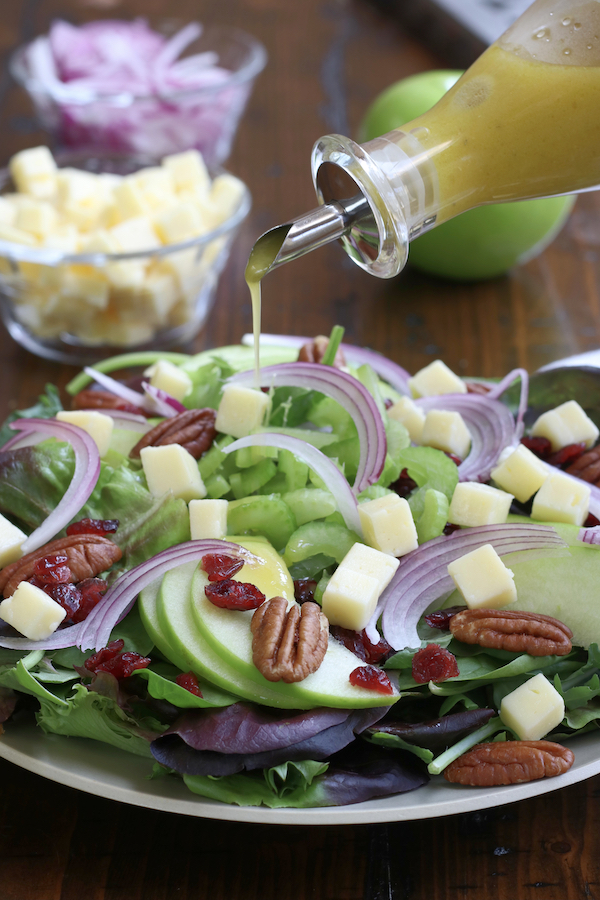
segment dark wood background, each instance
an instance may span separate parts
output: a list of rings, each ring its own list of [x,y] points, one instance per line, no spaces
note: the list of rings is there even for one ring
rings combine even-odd
[[[388,825],[299,828],[240,825],[178,817],[99,799],[46,781],[0,760],[0,900],[360,900],[578,900],[600,897],[599,778],[519,804],[452,818]],[[220,287],[214,312],[195,349],[235,342],[252,324],[242,275],[250,246],[261,232],[315,206],[309,167],[311,146],[319,135],[335,131],[353,135],[368,104],[390,82],[416,71],[451,65],[453,60],[435,54],[424,41],[361,0],[4,0],[0,4],[0,163],[17,150],[48,140],[37,128],[26,98],[10,81],[5,63],[18,44],[46,31],[53,16],[79,22],[107,15],[165,17],[236,25],[260,37],[269,51],[269,66],[260,77],[227,166],[250,185],[255,202]],[[533,370],[548,361],[600,345],[600,199],[592,193],[580,198],[566,228],[544,255],[500,278],[476,284],[456,284],[432,279],[409,269],[391,282],[378,281],[352,266],[338,247],[328,247],[274,272],[264,286],[264,331],[303,334],[327,332],[335,322],[345,325],[347,339],[382,351],[413,371],[439,356],[460,374],[494,376],[520,365]],[[63,385],[74,371],[36,358],[14,344],[3,330],[0,334],[1,412],[30,404],[48,380]]]

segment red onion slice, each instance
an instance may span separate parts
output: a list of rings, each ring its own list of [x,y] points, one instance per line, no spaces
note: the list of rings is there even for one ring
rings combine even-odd
[[[498,384],[493,385],[487,396],[490,399],[498,399],[519,377],[521,380],[521,387],[519,404],[517,412],[516,421],[515,437],[518,441],[522,435],[524,426],[523,422],[528,403],[529,377],[528,371],[522,368],[517,368],[509,372]]]
[[[171,418],[186,410],[186,407],[165,391],[152,385],[147,382],[142,382],[142,386],[147,396],[145,399],[147,409],[151,404],[154,408],[154,412],[166,418]]]
[[[348,528],[363,537],[356,498],[345,477],[331,460],[319,449],[298,438],[276,433],[265,432],[248,436],[237,440],[223,449],[224,453],[228,454],[244,447],[259,446],[273,447],[288,450],[308,465],[324,482],[335,498],[337,506]]]
[[[77,638],[77,644],[82,650],[99,649],[107,645],[111,630],[130,610],[137,596],[143,588],[170,570],[185,563],[200,560],[206,553],[224,553],[230,556],[251,559],[257,558],[251,553],[233,542],[217,540],[197,540],[183,543],[167,549],[123,574],[109,590],[83,623],[81,631]]]
[[[595,526],[591,527],[582,527],[578,533],[577,539],[582,542],[592,545],[600,545],[600,526]]]
[[[108,408],[96,409],[90,408],[81,410],[84,412],[100,412],[112,418],[116,427],[123,429],[145,433],[150,430],[154,426],[145,417],[122,410]]]
[[[424,544],[401,559],[400,564],[390,583],[381,596],[378,611],[370,623],[370,633],[374,622],[382,610],[382,628],[385,639],[397,650],[407,647],[420,647],[420,639],[417,633],[417,624],[421,616],[434,601],[453,590],[454,583],[447,571],[447,564],[489,542],[500,556],[521,551],[556,551],[568,546],[551,526],[506,524],[463,529],[448,536],[442,536]]]
[[[103,388],[119,397],[126,402],[142,409],[146,409],[146,397],[142,394],[129,388],[117,380],[91,367],[85,367],[84,372]]]
[[[426,411],[437,409],[451,410],[460,413],[471,434],[472,440],[471,449],[467,457],[458,467],[460,481],[489,481],[491,472],[503,450],[507,447],[517,443],[515,421],[510,411],[498,400],[475,394],[447,394],[421,398],[416,401],[417,405]]]
[[[360,445],[360,459],[353,489],[356,495],[378,480],[383,469],[387,450],[387,444],[384,424],[381,415],[373,398],[366,388],[354,377],[330,366],[303,362],[299,363],[285,363],[263,368],[260,372],[260,387],[292,386],[318,391],[336,400],[351,416],[357,428]],[[255,374],[252,370],[233,375],[227,382],[251,387],[255,386]]]
[[[384,381],[401,394],[411,395],[409,384],[410,374],[402,367],[381,354],[371,350],[344,343],[340,345],[347,361],[357,365],[368,364]],[[313,338],[261,333],[260,344],[279,346],[301,347],[305,344],[312,342]],[[247,346],[253,346],[254,338],[252,334],[244,334],[240,343]]]
[[[26,638],[11,637],[0,635],[0,647],[19,651],[44,650],[44,651],[68,648],[76,645],[78,638],[84,624],[81,623],[58,630],[48,638],[41,641],[37,641]]]
[[[40,526],[31,533],[21,547],[23,555],[38,549],[46,543],[71,521],[87,501],[95,486],[100,472],[100,458],[97,445],[88,433],[74,425],[54,419],[25,418],[17,420],[10,425],[12,429],[22,433],[4,445],[3,450],[15,449],[25,435],[27,439],[33,435],[43,435],[70,443],[75,455],[75,469],[71,483],[59,503]]]

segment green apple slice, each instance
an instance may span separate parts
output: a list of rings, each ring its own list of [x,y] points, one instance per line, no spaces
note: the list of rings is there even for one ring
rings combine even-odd
[[[216,685],[241,697],[264,705],[288,708],[310,708],[315,704],[309,703],[300,706],[295,700],[278,691],[254,668],[256,679],[248,678],[222,658],[198,630],[191,610],[190,595],[192,580],[197,563],[189,563],[172,570],[164,575],[156,600],[156,613],[160,629],[174,649],[179,661],[177,665],[185,671],[189,670]]]
[[[310,708],[320,706],[348,708],[364,708],[389,705],[398,699],[398,694],[386,695],[352,685],[349,680],[350,673],[362,664],[359,659],[340,643],[331,638],[325,657],[318,670],[300,682],[289,684],[281,682],[268,682],[259,672],[252,660],[252,637],[250,627],[253,611],[236,611],[219,608],[206,598],[204,589],[209,582],[205,572],[199,567],[193,575],[190,599],[190,612],[198,632],[222,662],[236,669],[242,677],[267,685],[282,699],[275,705],[296,708]]]
[[[183,672],[194,671],[194,669],[185,657],[177,652],[172,643],[167,637],[159,622],[157,607],[158,596],[162,579],[159,578],[141,591],[138,601],[138,608],[143,625],[155,646],[164,657]],[[207,706],[228,706],[240,699],[212,684],[210,680],[200,676],[199,686]],[[189,574],[190,581],[196,564],[191,564]]]

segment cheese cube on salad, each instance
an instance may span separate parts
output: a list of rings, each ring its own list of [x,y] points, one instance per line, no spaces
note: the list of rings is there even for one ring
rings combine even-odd
[[[408,432],[411,442],[419,445],[422,441],[422,434],[425,421],[425,412],[419,407],[408,396],[403,396],[387,410],[388,416],[404,425]]]
[[[182,401],[192,388],[192,382],[188,374],[180,368],[167,360],[160,360],[148,369],[145,374],[149,376],[151,385],[166,392],[177,400]]]
[[[113,431],[114,421],[110,416],[100,412],[94,411],[79,411],[81,410],[67,411],[61,411],[56,414],[56,420],[77,426],[86,432],[92,437],[96,444],[101,457],[105,456],[109,449]]]
[[[528,680],[502,699],[500,709],[500,716],[505,725],[512,729],[520,740],[536,741],[541,739],[562,722],[565,712],[564,700],[548,679],[540,672]]]
[[[434,409],[429,411],[426,416],[421,437],[421,444],[456,455],[462,460],[468,455],[471,444],[471,435],[460,413],[455,411]]]
[[[192,540],[211,539],[223,539],[227,533],[227,521],[228,501],[220,499],[196,499],[189,502],[190,530]]]
[[[22,581],[11,596],[0,603],[0,618],[6,622],[30,640],[44,640],[54,633],[65,617],[67,612],[62,607],[40,588],[26,581]]]
[[[322,599],[322,609],[331,624],[335,624],[348,629],[359,631],[364,629],[374,612],[380,595],[389,583],[399,565],[399,561],[385,553],[357,542],[345,556],[332,576],[324,591]]]
[[[483,608],[501,608],[515,602],[517,598],[516,588],[514,582],[514,574],[503,562],[491,544],[485,544],[448,564],[448,572],[470,609]]]
[[[531,514],[532,518],[547,521],[567,523],[582,526],[588,516],[591,491],[590,486],[579,479],[572,478],[560,471],[556,471],[548,476],[534,498]]]
[[[359,504],[358,511],[365,539],[370,546],[393,557],[400,557],[417,548],[418,544],[417,532],[410,507],[407,500],[393,493],[385,496]]]
[[[576,400],[570,400],[542,414],[536,421],[531,429],[531,435],[549,438],[552,445],[552,450],[556,451],[572,443],[585,442],[587,448],[592,446],[598,438],[600,431]]]
[[[38,198],[45,198],[50,197],[55,193],[57,166],[48,147],[40,146],[21,151],[13,156],[9,163],[10,172],[18,191],[29,194]]]
[[[156,497],[164,496],[169,490],[175,496],[188,502],[195,499],[203,499],[206,495],[206,490],[195,459],[185,448],[178,444],[171,444],[162,446],[146,447],[141,450],[140,455],[142,466],[150,492]]]
[[[21,530],[2,515],[0,513],[0,569],[18,559],[22,556],[21,547],[27,536]]]
[[[548,476],[549,471],[542,461],[523,444],[519,444],[517,448],[511,451],[505,456],[501,456],[498,464],[491,472],[491,477],[500,488],[512,494],[518,501],[523,503],[530,499],[540,488]]]
[[[463,380],[458,376],[441,360],[436,360],[417,372],[409,381],[410,390],[415,398],[454,393],[467,393],[467,388]]]
[[[222,397],[217,412],[215,426],[217,431],[237,438],[243,437],[250,434],[262,425],[270,405],[270,400],[268,395],[259,390],[248,388],[234,384],[228,384],[224,387]]]
[[[485,525],[500,524],[506,522],[513,498],[512,494],[487,485],[474,482],[462,482],[457,485],[452,496],[448,513],[448,522],[465,527],[473,527]]]

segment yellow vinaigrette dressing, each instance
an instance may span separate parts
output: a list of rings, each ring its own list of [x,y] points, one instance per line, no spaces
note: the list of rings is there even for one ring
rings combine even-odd
[[[255,387],[259,388],[260,358],[261,308],[261,281],[273,265],[288,231],[288,226],[283,226],[267,233],[258,239],[252,249],[245,271],[245,279],[250,292],[252,308],[252,313],[254,348]]]

